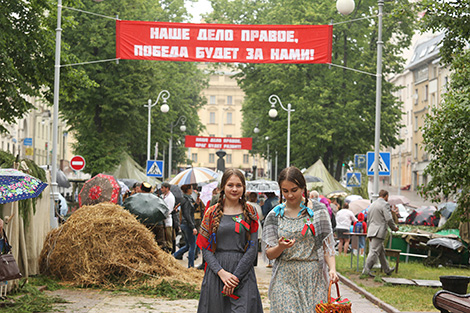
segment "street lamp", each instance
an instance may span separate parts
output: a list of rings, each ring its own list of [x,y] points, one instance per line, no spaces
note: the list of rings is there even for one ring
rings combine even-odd
[[[267,175],[268,173],[267,177],[271,180],[271,165],[269,151],[269,141],[270,137],[268,136],[266,136],[265,139],[267,143]]]
[[[380,133],[381,111],[382,74],[382,50],[383,46],[382,35],[382,24],[384,0],[378,0],[378,29],[377,52],[377,62],[376,85],[376,109],[375,132],[374,166],[373,170],[374,172],[374,193],[372,197],[374,200],[378,198],[379,186],[379,164],[380,154],[379,156],[380,148]],[[354,9],[354,0],[337,0],[337,8],[339,12],[345,15],[351,13]]]
[[[172,177],[171,176],[172,166],[172,143],[173,127],[177,126],[181,121],[180,131],[185,133],[186,129],[185,123],[186,121],[186,117],[183,115],[176,120],[176,122],[170,124],[170,129],[169,148],[169,152],[168,156],[169,160],[168,167],[168,178]]]
[[[290,113],[296,111],[291,108],[291,103],[287,103],[287,108],[284,107],[279,97],[278,96],[273,94],[269,97],[269,101],[271,104],[271,108],[269,111],[269,115],[272,119],[276,117],[278,113],[275,107],[276,102],[280,102],[279,103],[282,109],[288,112],[288,116],[287,137],[287,163],[286,167],[290,167]]]
[[[162,113],[166,113],[169,111],[169,107],[166,102],[169,97],[170,97],[170,93],[166,90],[162,90],[159,94],[155,103],[152,104],[152,100],[150,99],[148,100],[148,104],[143,106],[148,108],[148,128],[147,149],[147,160],[150,160],[150,155],[151,133],[151,108],[156,105],[159,101],[160,97],[162,97],[163,101],[163,103],[160,108],[160,109]]]

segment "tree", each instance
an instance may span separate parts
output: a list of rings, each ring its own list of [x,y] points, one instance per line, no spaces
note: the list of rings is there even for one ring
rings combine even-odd
[[[271,138],[270,151],[278,151],[281,161],[286,158],[285,149],[286,141],[287,113],[278,107],[279,116],[275,119],[269,119],[267,112],[269,108],[268,97],[272,94],[277,94],[285,106],[289,101],[295,111],[291,115],[291,163],[300,168],[307,167],[314,163],[318,158],[322,158],[327,168],[339,180],[341,173],[341,163],[351,159],[355,153],[364,153],[372,149],[374,142],[376,80],[374,76],[320,64],[242,64],[240,68],[239,83],[247,95],[243,106],[244,116],[243,128],[244,136],[263,137],[267,135]],[[332,21],[341,22],[375,14],[377,1],[356,1],[356,9],[350,16],[344,17],[338,13],[332,1],[298,1],[288,2],[277,0],[258,2],[242,0],[229,1],[225,0],[211,0],[214,10],[210,20],[227,23],[262,24],[328,24]],[[366,18],[355,22],[334,25],[332,63],[370,73],[376,73],[377,26],[375,20]],[[384,75],[399,71],[404,60],[398,56],[403,48],[409,45],[413,29],[413,10],[407,0],[385,3],[385,12],[383,32],[384,49],[383,68]],[[393,94],[394,87],[384,79],[382,83],[382,104],[381,145],[392,147],[399,143],[397,136],[401,115],[401,104]],[[257,140],[260,144],[255,146],[254,151],[262,154],[266,149],[264,140]],[[253,129],[257,122],[262,131],[258,134],[253,134]]]
[[[197,133],[202,126],[197,117],[197,110],[203,103],[200,92],[206,83],[206,78],[195,64],[186,62],[161,62],[134,60],[122,60],[118,63],[112,62],[84,65],[83,69],[95,83],[92,89],[80,91],[75,99],[61,99],[61,111],[74,133],[77,140],[74,151],[87,159],[87,171],[94,174],[111,170],[120,160],[122,152],[128,151],[139,164],[145,165],[147,145],[147,118],[148,108],[144,107],[150,98],[154,103],[160,91],[166,89],[171,95],[168,101],[171,110],[164,115],[159,109],[163,99],[152,110],[152,134],[151,143],[159,142],[160,154],[165,152],[163,148],[168,142],[170,134],[169,125],[183,115],[187,117],[186,125],[189,133]],[[70,46],[70,50],[84,61],[91,61],[115,58],[115,21],[79,12],[66,11],[67,17],[73,21],[73,28],[65,29],[63,38]],[[131,4],[116,0],[108,0],[98,3],[87,1],[80,9],[108,16],[118,15],[120,19],[149,21],[154,20],[180,22],[186,18],[183,1],[158,1],[136,0]],[[173,159],[175,163],[184,161],[183,147],[175,145]],[[173,142],[182,141],[183,134],[176,130],[173,135]]]
[[[14,124],[17,118],[21,118],[35,106],[25,96],[38,97],[52,104],[53,93],[54,65],[56,15],[49,12],[54,12],[53,2],[45,0],[19,1],[0,0],[0,5],[2,9],[2,14],[0,18],[1,31],[0,36],[0,63],[2,67],[0,79],[0,133],[6,132],[5,124]],[[62,76],[65,81],[62,92],[65,97],[73,97],[76,88],[86,88],[90,82],[82,70],[64,69]],[[61,59],[66,60],[74,59],[73,55],[64,52]]]
[[[468,11],[469,0],[452,2],[438,1],[423,1],[421,9],[425,14],[422,20],[422,30],[445,31],[445,35],[440,52],[442,62],[451,66],[451,75],[448,90],[439,106],[433,109],[426,119],[422,129],[424,149],[432,156],[429,164],[423,173],[431,177],[427,184],[419,187],[423,196],[436,202],[440,201],[442,197],[449,198],[456,197],[459,204],[458,210],[470,211],[470,200],[468,196],[470,189],[470,161],[468,157],[470,150],[470,88],[469,84],[470,74],[469,64],[470,60],[470,52],[463,47],[468,47],[470,30]]]

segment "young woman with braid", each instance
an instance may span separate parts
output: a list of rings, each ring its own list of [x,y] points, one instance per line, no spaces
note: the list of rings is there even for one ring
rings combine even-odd
[[[329,214],[325,206],[317,201],[308,201],[305,177],[297,167],[290,167],[281,171],[278,181],[281,192],[281,204],[277,205],[265,218],[263,229],[263,242],[266,246],[266,254],[268,259],[275,260],[269,289],[270,311],[276,313],[293,312],[300,313],[315,312],[315,307],[320,301],[327,302],[328,279],[337,282],[338,278],[335,267],[335,253],[333,233]],[[326,264],[329,270],[327,275]]]
[[[206,210],[202,221],[197,240],[197,245],[201,248],[206,265],[205,273],[201,288],[200,298],[198,308],[198,313],[212,312],[217,313],[225,312],[248,313],[257,313],[263,311],[253,265],[258,251],[258,217],[255,209],[245,201],[245,195],[246,185],[244,175],[237,169],[228,169],[222,176],[218,203]]]

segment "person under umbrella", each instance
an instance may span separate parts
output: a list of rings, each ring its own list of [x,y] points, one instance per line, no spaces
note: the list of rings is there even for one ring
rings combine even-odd
[[[194,267],[194,261],[196,244],[196,240],[197,230],[195,226],[194,213],[195,210],[191,196],[193,191],[192,184],[181,185],[181,189],[183,192],[183,198],[181,204],[182,219],[180,227],[183,233],[185,241],[185,245],[178,250],[172,255],[177,259],[182,259],[183,254],[189,251],[188,258],[188,268]]]
[[[175,231],[173,227],[173,214],[176,202],[175,197],[171,191],[171,185],[165,181],[161,186],[161,195],[164,200],[167,204],[169,208],[170,212],[169,216],[164,220],[165,228],[165,246],[162,248],[167,251],[175,252],[175,246],[174,241],[175,235]]]

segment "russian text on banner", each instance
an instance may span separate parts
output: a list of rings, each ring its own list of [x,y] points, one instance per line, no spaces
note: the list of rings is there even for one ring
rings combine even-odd
[[[173,23],[159,22],[125,21],[119,20],[116,23],[116,57],[122,59],[132,59],[172,61],[209,62],[271,63],[331,63],[332,35],[332,25],[248,25],[214,24]]]

